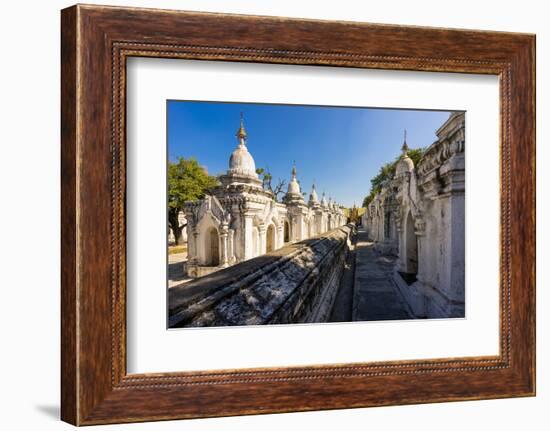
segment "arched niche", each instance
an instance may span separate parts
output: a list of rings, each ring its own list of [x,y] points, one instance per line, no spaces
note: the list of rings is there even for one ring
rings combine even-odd
[[[274,250],[275,250],[276,244],[276,232],[275,225],[271,223],[268,227],[266,233],[266,252],[268,253]]]
[[[290,242],[290,225],[288,221],[286,219],[284,222],[284,242],[286,243]]]
[[[407,215],[405,227],[405,245],[404,249],[405,253],[405,262],[406,272],[409,274],[416,274],[418,271],[418,241],[415,232],[414,219],[410,210]]]
[[[219,241],[219,236],[218,231],[215,227],[211,227],[207,230],[204,241],[205,259],[205,266],[219,266],[220,262],[220,257],[219,248],[220,250]]]

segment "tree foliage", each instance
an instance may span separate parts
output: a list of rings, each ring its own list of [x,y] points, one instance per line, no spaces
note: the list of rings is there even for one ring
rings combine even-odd
[[[371,189],[371,191],[364,199],[362,203],[362,207],[367,208],[374,198],[377,192],[373,189]]]
[[[216,177],[208,175],[205,169],[199,165],[195,158],[186,159],[179,156],[177,163],[169,163],[168,170],[168,207],[182,209],[185,202],[198,200],[204,198],[205,194],[218,185],[218,181]]]
[[[187,159],[179,157],[176,163],[169,162],[168,167],[168,220],[176,239],[176,244],[181,243],[181,231],[187,224],[179,225],[178,216],[183,207],[185,202],[198,200],[204,198],[205,194],[211,192],[212,189],[218,185],[218,181],[216,177],[208,175],[207,171],[193,158]]]
[[[391,163],[386,163],[380,168],[379,172],[375,177],[371,179],[371,191],[375,190],[377,192],[379,191],[384,183],[389,180],[392,179],[395,174],[397,162],[393,162]]]
[[[422,158],[424,154],[425,149],[423,148],[419,148],[415,149],[409,149],[407,153],[408,157],[413,161],[415,167],[416,166],[417,166]]]
[[[387,163],[382,166],[376,176],[371,179],[371,188],[369,194],[363,199],[363,207],[367,207],[370,203],[380,191],[384,183],[389,180],[393,179],[396,170],[397,164],[401,157],[400,155],[392,162]],[[408,157],[412,160],[415,166],[419,163],[424,153],[424,148],[418,148],[416,149],[409,149],[407,153]]]
[[[272,176],[268,169],[261,168],[257,168],[256,172],[262,180],[263,190],[270,191],[273,195],[275,200],[277,201],[279,200],[278,196],[284,192],[284,188],[286,184],[286,180],[279,179],[276,185],[274,187],[272,184],[273,177]]]

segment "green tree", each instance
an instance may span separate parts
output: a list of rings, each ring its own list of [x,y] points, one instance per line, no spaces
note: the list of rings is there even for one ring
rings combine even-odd
[[[421,159],[422,159],[425,150],[422,148],[418,148],[416,149],[409,149],[407,153],[408,157],[412,159],[414,166],[417,166]]]
[[[178,245],[182,243],[181,236],[182,230],[186,227],[186,223],[180,225],[178,218],[180,212],[186,202],[200,200],[215,187],[219,184],[216,177],[208,175],[207,171],[193,158],[187,159],[180,157],[176,163],[169,162],[168,169],[168,222],[174,234],[176,244]]]
[[[278,201],[278,195],[284,192],[284,187],[287,181],[279,179],[275,187],[272,186],[272,182],[273,178],[268,169],[260,168],[256,168],[256,172],[262,180],[262,185],[264,190],[272,192],[275,200]]]
[[[396,168],[396,161],[391,163],[386,163],[380,168],[379,172],[375,177],[371,179],[371,191],[374,190],[377,192],[380,190],[383,183],[390,179],[392,179],[395,174]]]
[[[362,205],[362,207],[367,208],[368,206],[372,201],[376,195],[377,192],[375,190],[371,190],[371,191],[364,199]]]
[[[399,156],[392,162],[387,163],[382,166],[376,176],[371,179],[371,188],[369,194],[363,199],[363,207],[367,207],[381,189],[384,183],[394,177],[397,164],[402,156]],[[409,149],[407,153],[408,157],[412,160],[416,167],[421,160],[424,153],[424,148],[418,148],[416,149]]]

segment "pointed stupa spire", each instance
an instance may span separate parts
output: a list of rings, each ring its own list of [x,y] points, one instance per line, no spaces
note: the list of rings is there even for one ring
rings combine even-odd
[[[314,179],[312,186],[311,192],[309,198],[309,203],[312,204],[318,204],[318,198],[316,190],[315,181]]]
[[[295,161],[294,160],[291,173],[292,175],[291,179],[289,183],[287,193],[288,195],[292,195],[301,196],[301,192],[299,184],[296,177],[297,174]]]
[[[240,126],[236,134],[237,139],[239,140],[239,144],[240,146],[244,146],[247,138],[247,134],[244,125],[244,121],[243,114],[241,111],[240,116]]]
[[[241,112],[240,126],[236,134],[236,136],[239,141],[237,147],[233,152],[230,157],[228,174],[244,175],[249,177],[258,178],[256,171],[255,163],[245,144],[247,137],[246,131],[244,127],[243,115]]]
[[[326,195],[324,191],[323,190],[321,201],[321,205],[324,207],[328,206],[327,205]]]
[[[408,145],[406,141],[407,133],[406,129],[404,129],[404,139],[403,144],[401,149],[402,151],[402,156],[405,157],[406,157],[409,149]]]
[[[414,168],[414,163],[408,155],[409,148],[406,139],[406,129],[404,129],[404,139],[403,144],[401,150],[402,150],[402,154],[398,163],[396,167],[396,176],[399,177],[407,173],[411,172]]]

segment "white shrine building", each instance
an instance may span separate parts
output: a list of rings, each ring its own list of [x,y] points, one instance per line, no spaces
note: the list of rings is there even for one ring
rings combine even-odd
[[[436,132],[437,140],[425,149],[422,157],[416,166],[408,155],[408,146],[405,139],[402,148],[402,154],[397,164],[394,177],[386,181],[369,205],[361,220],[368,236],[380,252],[397,256],[394,278],[415,315],[427,317],[464,317],[465,297],[465,112],[453,112]],[[403,276],[413,283],[403,288]]]
[[[264,190],[262,183],[256,172],[255,161],[246,146],[247,134],[241,117],[241,123],[236,135],[238,142],[237,147],[230,156],[228,173],[219,177],[221,184],[201,200],[186,203],[184,209],[187,225],[188,258],[187,272],[190,277],[198,277],[272,251],[282,247],[287,243],[305,240],[346,224],[344,208],[331,200],[327,201],[324,194],[319,201],[314,184],[306,204],[297,177],[296,166],[292,167],[292,175],[283,202],[277,202],[276,197],[271,191]]]

